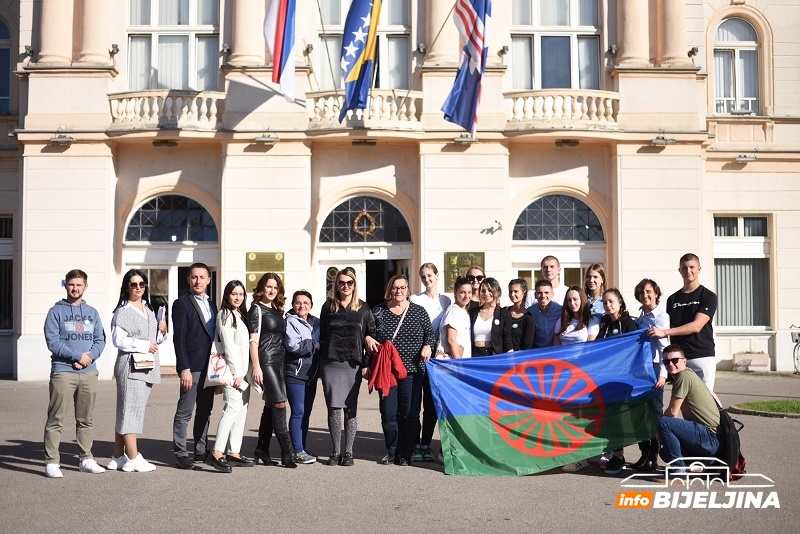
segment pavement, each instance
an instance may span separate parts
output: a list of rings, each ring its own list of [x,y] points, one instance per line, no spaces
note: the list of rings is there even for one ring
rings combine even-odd
[[[175,469],[171,446],[171,429],[179,385],[178,377],[166,377],[152,392],[139,449],[158,469],[151,473],[108,472],[96,475],[78,472],[74,426],[66,425],[61,441],[63,479],[47,479],[43,473],[42,436],[48,400],[48,383],[0,381],[0,487],[4,498],[0,511],[0,533],[37,532],[131,532],[161,531],[322,532],[589,532],[640,533],[646,531],[695,532],[796,532],[800,517],[799,420],[735,415],[745,425],[740,435],[749,473],[760,473],[774,480],[774,487],[760,490],[777,494],[781,508],[711,509],[615,509],[621,480],[632,473],[629,469],[612,477],[593,467],[571,475],[558,470],[527,477],[465,477],[445,475],[441,463],[416,463],[409,467],[377,464],[384,453],[377,394],[369,395],[363,386],[359,406],[359,431],[355,446],[354,467],[330,467],[320,463],[289,469],[274,466],[236,469],[230,474],[219,473],[206,466],[188,472]],[[765,375],[718,372],[716,390],[724,405],[774,398],[800,398],[800,378],[796,375]],[[95,415],[94,455],[102,465],[112,453],[116,387],[112,381],[100,382]],[[321,387],[312,412],[308,449],[324,457],[331,451]],[[243,450],[248,457],[254,449],[262,401],[255,400],[248,414]],[[223,404],[218,395],[211,425],[215,429]],[[638,448],[632,445],[624,451],[629,462],[638,459]],[[271,455],[278,458],[278,444],[273,440]]]

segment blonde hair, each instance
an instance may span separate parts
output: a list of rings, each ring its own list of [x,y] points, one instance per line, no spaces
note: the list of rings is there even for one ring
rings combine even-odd
[[[349,308],[353,311],[358,311],[363,303],[358,296],[358,284],[356,278],[354,269],[350,267],[346,267],[337,272],[334,278],[333,298],[331,300],[331,312],[335,313],[339,311],[341,307],[338,282],[340,276],[346,276],[352,278],[353,282],[353,293]]]

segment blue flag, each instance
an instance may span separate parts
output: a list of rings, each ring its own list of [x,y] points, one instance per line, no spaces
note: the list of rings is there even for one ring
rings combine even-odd
[[[474,137],[477,125],[477,113],[480,100],[482,78],[484,73],[488,54],[488,33],[491,20],[492,0],[457,0],[454,12],[454,19],[461,38],[465,43],[461,56],[459,67],[454,85],[442,108],[445,120],[461,126]]]
[[[345,100],[339,115],[340,124],[350,110],[366,108],[372,79],[378,26],[382,0],[353,0],[346,18],[342,40],[341,59],[340,63],[345,92]]]
[[[652,438],[655,434],[657,415],[650,400],[657,393],[652,389],[656,382],[650,342],[643,330],[598,341],[478,358],[454,360],[432,360],[427,363],[434,403],[437,413],[446,473],[450,474],[481,475],[522,475],[536,473]]]

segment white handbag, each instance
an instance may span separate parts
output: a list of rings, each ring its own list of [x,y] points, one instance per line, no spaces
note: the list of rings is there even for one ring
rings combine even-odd
[[[209,360],[204,387],[228,386],[232,386],[233,382],[232,373],[224,356],[224,346],[222,342],[215,340],[212,344],[209,357]]]

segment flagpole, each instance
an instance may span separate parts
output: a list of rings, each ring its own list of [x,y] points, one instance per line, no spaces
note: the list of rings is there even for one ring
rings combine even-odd
[[[427,57],[430,53],[440,36],[445,26],[451,18],[456,6],[457,0],[455,0],[450,10],[442,25],[438,31],[433,41],[428,48],[427,48],[422,60],[423,66]],[[410,94],[411,89],[418,79],[421,74],[422,68],[421,64],[420,66],[411,82],[407,91],[400,103],[399,110],[402,109]]]

